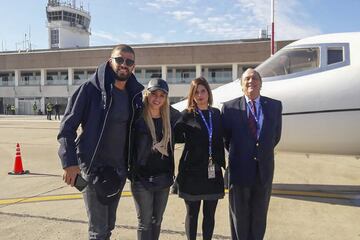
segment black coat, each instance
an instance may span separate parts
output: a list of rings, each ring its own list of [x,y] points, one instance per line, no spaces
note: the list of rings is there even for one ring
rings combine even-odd
[[[150,155],[152,150],[152,145],[153,143],[150,131],[143,117],[140,117],[135,123],[133,128],[134,136],[133,142],[132,155],[130,165],[130,174],[129,176],[130,180],[134,180],[139,173],[138,171],[139,167],[143,167],[145,166]],[[174,134],[172,133],[173,138],[168,149],[169,153],[169,157],[171,162],[171,168],[169,169],[169,173],[174,176],[174,145],[175,143]],[[179,111],[171,107],[170,108],[170,119],[172,130],[180,115]]]
[[[99,66],[95,74],[87,81],[80,86],[74,93],[69,101],[63,118],[61,122],[59,133],[57,137],[60,144],[58,152],[63,168],[79,165],[83,169],[87,170],[92,160],[96,161],[97,150],[100,143],[102,134],[106,124],[106,117],[110,107],[112,97],[111,93],[115,79],[113,72],[107,61]],[[129,105],[130,119],[128,125],[128,133],[127,140],[132,136],[131,127],[143,105],[141,92],[144,88],[136,79],[133,73],[127,81],[126,86],[129,96]],[[77,137],[77,128],[81,125],[82,131],[81,135]],[[127,154],[131,151],[129,141],[127,141]]]
[[[225,168],[225,161],[223,139],[222,123],[220,117],[220,111],[215,108],[209,108],[212,113],[213,130],[212,145],[212,157],[216,167],[216,177],[213,179],[208,179],[209,147],[208,131],[200,115],[196,112],[190,112],[186,110],[182,112],[182,116],[179,120],[175,127],[175,134],[176,142],[181,143],[185,143],[184,149],[179,164],[178,175],[177,179],[179,186],[179,196],[188,200],[212,200],[222,198],[224,195],[224,182],[222,174],[221,167]]]

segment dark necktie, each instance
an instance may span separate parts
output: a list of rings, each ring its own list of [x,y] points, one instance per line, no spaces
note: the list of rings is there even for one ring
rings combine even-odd
[[[256,110],[255,101],[251,101],[250,105],[252,110],[252,112],[249,112],[248,125],[251,133],[254,138],[257,139],[257,124],[254,115],[256,116]]]

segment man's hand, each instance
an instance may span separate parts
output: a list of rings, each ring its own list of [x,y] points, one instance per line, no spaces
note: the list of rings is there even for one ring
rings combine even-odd
[[[64,169],[63,178],[64,182],[73,187],[75,183],[76,175],[79,174],[80,174],[80,170],[79,166],[71,166]]]

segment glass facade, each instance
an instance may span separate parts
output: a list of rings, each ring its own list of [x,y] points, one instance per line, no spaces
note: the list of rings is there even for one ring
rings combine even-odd
[[[68,22],[75,23],[76,18],[76,14],[74,13],[64,11],[63,14],[63,20]]]
[[[14,105],[15,105],[15,99],[13,98],[0,97],[0,114],[6,114],[8,115],[13,114],[13,111],[11,111],[11,106]]]
[[[0,72],[0,87],[3,86],[14,86],[15,84],[14,72]]]
[[[167,80],[169,84],[175,84],[190,83],[196,76],[196,71],[195,66],[191,67],[187,67],[183,68],[179,67],[167,67]],[[232,81],[232,67],[213,66],[215,67],[203,67],[201,74],[203,76],[211,83],[226,83]],[[68,81],[69,77],[68,73],[68,69],[61,69],[59,70],[49,70],[45,71],[45,85],[68,85]],[[151,68],[135,68],[135,76],[139,82],[146,85],[151,78],[162,78],[162,72],[161,67]],[[36,71],[20,71],[19,86],[34,85],[40,85],[41,79],[41,74],[40,69]],[[95,73],[96,69],[74,69],[73,74],[73,85],[80,85],[91,77]],[[15,72],[0,72],[0,86],[15,86]]]
[[[186,68],[168,68],[167,73],[167,81],[170,83],[177,83],[175,84],[184,83],[189,83],[194,79],[196,75],[196,71],[195,67],[188,67]]]
[[[95,69],[78,69],[74,70],[74,85],[79,85],[83,83],[87,80],[95,73]]]
[[[220,67],[222,68],[216,67],[209,67],[206,75],[204,69],[202,69],[203,74],[202,75],[207,79],[209,83],[222,83],[231,82],[232,80],[232,67]]]
[[[149,81],[152,78],[161,78],[161,69],[149,69],[145,71],[145,80]]]
[[[46,74],[46,80],[45,85],[67,85],[68,83],[68,71],[66,70],[59,70],[53,71],[55,70],[48,70]]]
[[[137,68],[136,67],[134,74],[137,80],[140,82],[142,81],[142,73],[141,69]]]
[[[135,75],[138,81],[143,84],[147,84],[151,78],[161,78],[162,76],[161,72],[161,68],[139,68],[135,70]]]
[[[47,18],[49,22],[53,21],[57,21],[62,20],[62,11],[50,11],[52,12],[47,12]]]
[[[24,71],[20,73],[19,86],[39,86],[40,84],[41,79],[41,75],[40,71],[34,71],[32,72],[28,71]]]
[[[71,26],[81,25],[84,29],[88,30],[89,28],[90,23],[90,19],[87,17],[83,15],[75,13],[68,11],[49,11],[48,10],[47,15],[48,22],[57,21],[65,21],[70,23],[70,27]]]
[[[18,78],[18,86],[40,86],[42,83],[46,86],[67,86],[69,83],[69,79],[72,79],[72,85],[74,86],[82,84],[94,75],[97,69],[95,68],[80,68],[70,69],[66,68],[60,69],[47,69],[43,70],[39,69],[35,70],[20,70],[18,75],[16,71],[8,71],[0,72],[0,86],[15,86],[15,74]],[[169,84],[179,84],[188,85],[196,76],[196,65],[191,66],[166,66],[167,75],[166,78]],[[205,77],[206,77],[209,83],[224,83],[232,81],[232,66],[213,66],[203,66],[200,74]],[[135,75],[140,83],[146,86],[151,78],[162,78],[162,66],[153,67],[141,68],[139,67],[135,69]],[[35,98],[44,99],[45,106],[47,102],[52,102],[54,105],[57,101],[61,106],[61,112],[64,112],[67,102],[68,97],[48,97],[46,91],[41,93],[42,95],[43,96],[34,96]],[[33,114],[32,109],[33,100],[19,98],[19,113],[17,110],[16,114],[22,113],[25,114]],[[178,89],[176,88],[172,91],[170,99],[171,103],[175,103],[184,99],[187,92],[183,93],[183,86]],[[5,112],[7,102],[2,104],[3,108],[3,112]],[[51,89],[50,94],[51,96],[53,94]],[[42,88],[39,88],[41,92]]]

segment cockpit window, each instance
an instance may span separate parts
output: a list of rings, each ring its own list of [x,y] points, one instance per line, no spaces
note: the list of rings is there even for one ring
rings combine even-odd
[[[305,71],[319,67],[319,63],[320,55],[319,57],[320,49],[315,47],[313,48],[298,48],[294,49],[284,50],[272,58],[269,59],[269,61],[266,61],[257,68],[258,71],[262,77],[269,77],[285,75],[300,72]]]
[[[328,58],[327,64],[329,65],[332,64],[345,61],[344,60],[343,55],[343,48],[339,47],[340,48],[328,48],[327,52]]]

